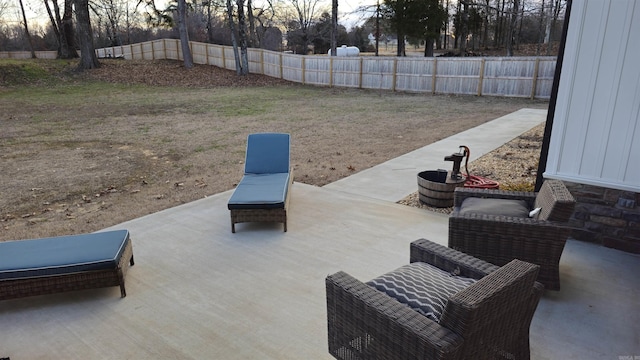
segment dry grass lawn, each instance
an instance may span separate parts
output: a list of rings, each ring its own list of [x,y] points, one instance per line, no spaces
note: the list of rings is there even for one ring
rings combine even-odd
[[[522,99],[412,94],[303,86],[261,76],[237,77],[232,72],[200,65],[188,71],[174,61],[136,62],[112,60],[103,62],[103,68],[79,75],[54,67],[46,81],[24,80],[0,66],[0,119],[2,123],[0,137],[2,171],[0,175],[0,240],[20,239],[89,232],[233,188],[241,178],[247,134],[258,132],[286,132],[292,134],[292,161],[295,168],[295,181],[321,186],[477,125],[525,107],[546,108],[547,102]]]

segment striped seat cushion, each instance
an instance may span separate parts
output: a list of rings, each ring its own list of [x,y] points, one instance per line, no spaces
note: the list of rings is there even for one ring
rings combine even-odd
[[[393,271],[371,280],[367,284],[405,304],[434,321],[439,322],[449,298],[477,281],[477,280],[453,275],[429,264],[416,262],[401,267]]]

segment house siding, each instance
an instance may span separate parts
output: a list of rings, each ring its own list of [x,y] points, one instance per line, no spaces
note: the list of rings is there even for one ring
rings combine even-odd
[[[544,176],[599,187],[617,189],[623,191],[640,192],[640,65],[640,48],[637,44],[640,31],[640,1],[602,0],[573,1],[569,24],[555,112],[547,163]]]

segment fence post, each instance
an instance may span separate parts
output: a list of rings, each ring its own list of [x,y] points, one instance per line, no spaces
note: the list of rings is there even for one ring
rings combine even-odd
[[[537,89],[537,80],[539,72],[539,67],[540,59],[541,58],[537,57],[535,63],[534,72],[532,80],[532,87],[530,97],[533,100],[535,98],[535,94]]]
[[[436,92],[437,80],[437,66],[438,60],[437,62],[437,57],[434,57],[433,60],[432,79],[432,94],[435,94]]]
[[[304,84],[305,84],[306,80],[306,58],[303,54],[301,62],[301,83]]]
[[[151,43],[152,55],[152,60],[155,60],[155,49],[154,42],[152,39]]]
[[[264,49],[260,49],[260,62],[261,74],[265,75],[264,64]]]
[[[481,62],[479,74],[479,78],[477,92],[477,96],[482,96],[482,90],[484,74],[485,66],[485,58],[481,59]]]
[[[360,63],[359,80],[359,88],[362,89],[363,87],[363,65],[364,57],[360,56]]]
[[[396,91],[397,73],[397,69],[398,57],[394,58],[393,69],[393,73],[392,77],[393,81],[391,90],[395,92]]]
[[[282,51],[279,55],[279,62],[280,78],[283,79],[284,79],[283,72],[283,56]]]
[[[330,57],[329,67],[329,87],[333,87],[333,57],[334,56]]]

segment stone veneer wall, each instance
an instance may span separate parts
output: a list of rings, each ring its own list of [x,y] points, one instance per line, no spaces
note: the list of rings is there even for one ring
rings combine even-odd
[[[564,183],[577,201],[575,210],[570,220],[570,224],[574,229],[572,233],[572,238],[579,240],[598,243],[604,246],[634,253],[640,253],[640,193],[625,191],[568,182]]]

